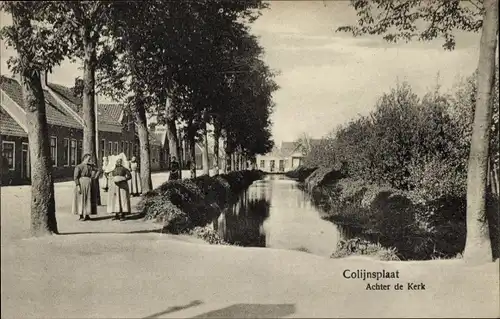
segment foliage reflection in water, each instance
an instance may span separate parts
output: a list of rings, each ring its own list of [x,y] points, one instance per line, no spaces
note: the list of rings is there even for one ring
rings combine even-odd
[[[333,252],[340,237],[339,231],[335,225],[322,219],[320,210],[312,204],[306,194],[299,189],[297,182],[280,175],[268,175],[264,179],[255,182],[232,203],[214,222],[214,228],[225,241],[232,244],[251,247],[266,247],[304,251],[320,255],[329,256]]]

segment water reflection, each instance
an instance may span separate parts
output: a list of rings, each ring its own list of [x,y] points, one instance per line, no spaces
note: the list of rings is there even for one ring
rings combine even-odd
[[[332,253],[340,236],[337,226],[320,218],[320,212],[300,189],[295,181],[279,175],[270,175],[253,184],[229,207],[214,222],[214,227],[227,242],[244,246],[261,247],[267,247],[307,251],[316,254],[328,256]]]

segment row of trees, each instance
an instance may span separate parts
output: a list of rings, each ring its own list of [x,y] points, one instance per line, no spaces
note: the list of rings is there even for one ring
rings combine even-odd
[[[12,14],[13,24],[2,29],[2,36],[17,52],[17,56],[9,60],[9,68],[20,75],[28,123],[32,174],[32,234],[37,235],[57,232],[53,188],[44,100],[40,79],[41,72],[49,71],[66,58],[82,60],[84,77],[80,80],[83,105],[84,131],[83,152],[92,154],[96,162],[95,113],[95,92],[126,102],[125,111],[133,115],[140,143],[141,178],[144,192],[152,189],[150,169],[148,121],[147,114],[155,115],[159,124],[166,124],[170,154],[179,158],[180,145],[177,127],[181,126],[184,134],[189,142],[189,150],[193,161],[196,142],[203,141],[206,146],[209,132],[215,137],[214,153],[218,162],[219,140],[223,139],[227,158],[240,159],[250,159],[257,154],[267,152],[272,146],[269,117],[273,106],[271,95],[278,87],[273,80],[274,74],[261,59],[263,51],[256,38],[249,31],[249,26],[266,6],[259,0],[245,1],[194,1],[143,1],[111,2],[105,1],[3,2],[2,9]]]

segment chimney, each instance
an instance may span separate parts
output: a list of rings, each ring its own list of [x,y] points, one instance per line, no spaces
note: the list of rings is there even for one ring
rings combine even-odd
[[[40,73],[42,89],[45,90],[47,89],[47,79],[48,71],[44,70],[46,71],[41,71]]]

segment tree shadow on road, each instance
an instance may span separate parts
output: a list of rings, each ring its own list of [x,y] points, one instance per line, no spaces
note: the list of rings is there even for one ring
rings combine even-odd
[[[212,311],[192,317],[193,318],[278,318],[287,316],[295,313],[296,309],[294,304],[236,304],[228,307]]]
[[[203,302],[198,300],[195,300],[186,305],[180,306],[176,306],[170,307],[167,309],[163,311],[156,313],[153,314],[144,318],[144,319],[155,318],[159,317],[163,315],[179,311],[192,307],[194,307],[203,304]]]
[[[113,232],[99,231],[78,232],[61,232],[57,235],[71,235],[92,234],[135,234],[156,233],[162,233],[162,227],[157,229],[140,230],[136,231]]]
[[[144,213],[140,212],[139,213],[135,213],[125,216],[125,220],[137,220],[144,219],[145,215]],[[90,221],[99,221],[112,219],[114,217],[114,213],[113,215],[109,214],[111,215],[106,215],[102,216],[94,217],[96,215],[90,215],[92,216]]]

